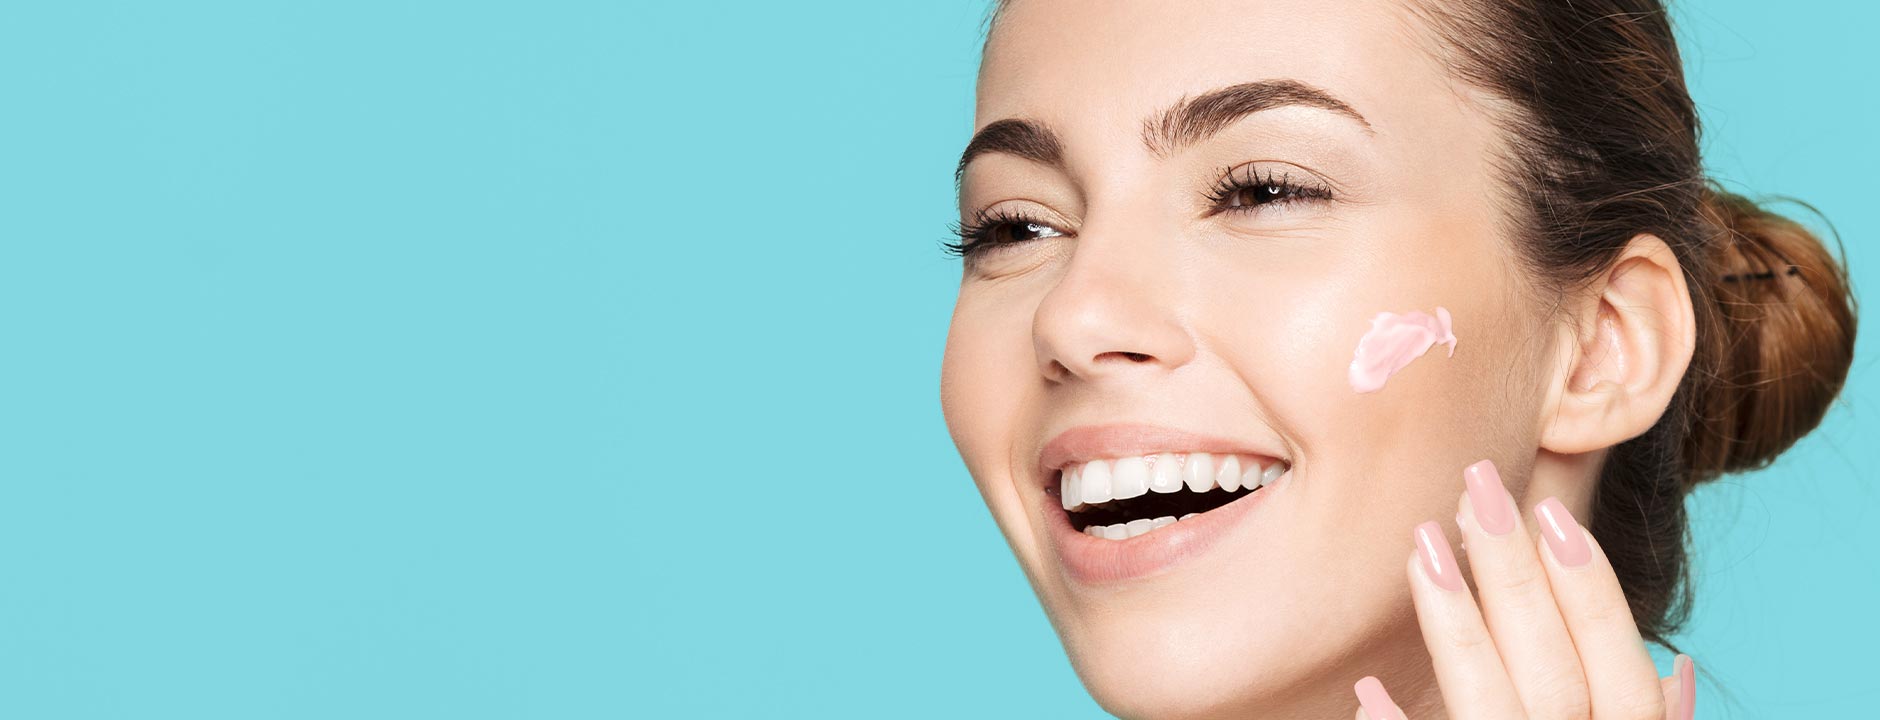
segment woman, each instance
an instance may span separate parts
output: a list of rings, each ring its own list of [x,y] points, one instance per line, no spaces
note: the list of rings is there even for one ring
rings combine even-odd
[[[943,363],[942,402],[952,437],[1086,686],[1103,708],[1123,717],[1683,718],[1692,716],[1693,664],[1683,655],[1661,680],[1645,648],[1675,628],[1687,609],[1684,494],[1700,481],[1766,464],[1819,422],[1851,364],[1855,318],[1844,270],[1808,230],[1708,182],[1698,155],[1698,124],[1665,12],[1656,0],[1322,3],[1204,1],[1170,4],[1015,0],[996,8],[979,75],[975,134],[961,160],[959,251],[965,268]]]

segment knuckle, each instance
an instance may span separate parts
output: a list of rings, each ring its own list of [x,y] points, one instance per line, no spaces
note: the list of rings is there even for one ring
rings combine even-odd
[[[1649,685],[1635,688],[1613,701],[1615,717],[1636,720],[1663,720],[1667,709],[1662,690],[1655,682]]]
[[[1554,678],[1545,682],[1530,698],[1529,714],[1532,718],[1551,720],[1588,720],[1592,715],[1590,699],[1583,681],[1578,679]]]
[[[1478,575],[1476,579],[1479,585],[1485,585],[1488,592],[1519,596],[1544,591],[1548,582],[1538,564],[1533,562],[1509,561],[1498,564],[1486,577]]]
[[[1587,620],[1594,624],[1603,625],[1618,625],[1633,626],[1635,623],[1630,608],[1622,597],[1617,598],[1602,598],[1587,604],[1582,612]]]
[[[1462,651],[1466,654],[1484,650],[1491,650],[1492,639],[1480,626],[1459,622],[1452,622],[1446,624],[1442,631],[1443,638],[1451,646]]]

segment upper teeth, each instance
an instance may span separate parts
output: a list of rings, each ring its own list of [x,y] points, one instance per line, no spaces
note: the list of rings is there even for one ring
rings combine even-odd
[[[1283,461],[1248,455],[1164,452],[1145,456],[1093,460],[1068,466],[1061,474],[1060,496],[1064,510],[1070,511],[1092,504],[1141,496],[1148,492],[1171,493],[1185,488],[1194,492],[1207,492],[1218,486],[1230,492],[1245,488],[1250,489],[1272,484],[1287,471],[1288,465]]]

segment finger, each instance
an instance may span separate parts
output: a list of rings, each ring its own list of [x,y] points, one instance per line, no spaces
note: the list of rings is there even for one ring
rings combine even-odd
[[[1354,691],[1361,703],[1357,715],[1360,720],[1406,720],[1404,713],[1392,700],[1378,679],[1373,676],[1367,676],[1354,683]]]
[[[1591,712],[1581,661],[1557,605],[1546,573],[1512,499],[1492,462],[1485,459],[1464,470],[1466,491],[1459,500],[1458,521],[1471,573],[1478,589],[1483,616],[1514,688],[1529,716],[1537,718],[1584,718]]]
[[[1559,500],[1550,496],[1534,508],[1546,557],[1544,564],[1556,601],[1581,660],[1593,717],[1664,719],[1666,705],[1658,682],[1659,676],[1633,618],[1626,598],[1604,553]]]
[[[1663,717],[1667,720],[1692,720],[1694,716],[1695,684],[1692,660],[1687,655],[1679,654],[1674,661],[1673,674],[1660,680],[1666,711]]]
[[[1474,599],[1461,579],[1460,571],[1440,525],[1427,521],[1412,532],[1417,546],[1409,562],[1412,595],[1422,636],[1430,653],[1439,689],[1453,718],[1464,720],[1475,718],[1522,718],[1522,706]]]

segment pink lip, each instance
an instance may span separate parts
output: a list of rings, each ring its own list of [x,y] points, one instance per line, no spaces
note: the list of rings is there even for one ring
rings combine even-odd
[[[1087,585],[1101,585],[1141,578],[1163,571],[1188,558],[1203,554],[1250,514],[1287,489],[1291,476],[1291,470],[1280,482],[1195,517],[1124,541],[1096,538],[1075,530],[1055,493],[1038,494],[1045,523],[1050,527],[1049,542],[1071,579]],[[1058,435],[1043,448],[1038,465],[1041,482],[1048,485],[1057,478],[1057,470],[1069,464],[1092,459],[1122,457],[1167,451],[1180,452],[1238,453],[1280,459],[1279,454],[1226,438],[1200,435],[1163,427],[1135,424],[1116,424],[1075,428]]]
[[[1142,578],[1164,571],[1186,559],[1204,554],[1241,522],[1288,488],[1292,476],[1289,470],[1274,486],[1263,488],[1213,510],[1142,535],[1124,540],[1114,540],[1092,537],[1074,529],[1066,512],[1055,498],[1047,497],[1042,505],[1046,524],[1050,527],[1049,542],[1071,578],[1086,585],[1102,585]]]

